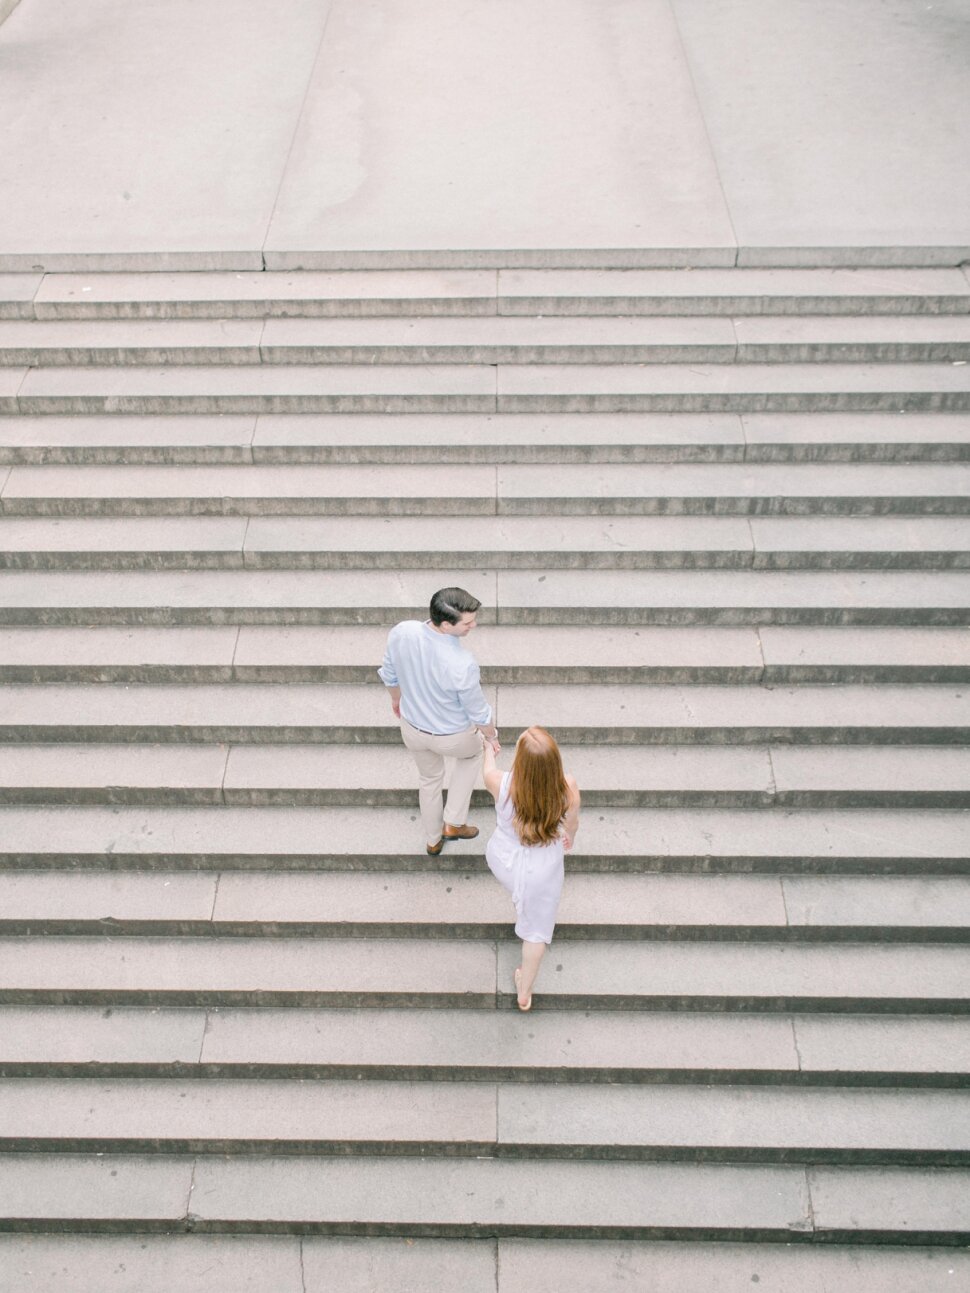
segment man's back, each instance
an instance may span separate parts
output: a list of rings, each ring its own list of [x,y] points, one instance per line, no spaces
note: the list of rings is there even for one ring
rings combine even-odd
[[[445,734],[462,731],[476,724],[487,724],[491,718],[491,710],[481,690],[478,664],[459,638],[437,631],[430,623],[413,620],[400,622],[390,632],[380,676],[386,686],[399,686],[401,690],[401,716],[421,731]]]

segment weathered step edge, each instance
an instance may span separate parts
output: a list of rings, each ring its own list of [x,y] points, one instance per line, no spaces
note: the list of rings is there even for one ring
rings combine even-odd
[[[51,1005],[75,1005],[197,1007],[247,1007],[359,1009],[516,1009],[516,999],[512,993],[434,993],[346,990],[213,989],[39,988],[0,987],[0,1005],[32,1006]],[[970,1016],[970,998],[951,998],[727,994],[721,995],[560,993],[542,998],[543,1011],[665,1011],[711,1013],[782,1013],[956,1016]]]
[[[959,1248],[970,1246],[970,1230],[862,1229],[816,1227],[810,1231],[792,1227],[651,1225],[630,1226],[493,1223],[429,1223],[408,1222],[203,1219],[191,1214],[185,1218],[128,1218],[0,1217],[0,1232],[43,1234],[190,1234],[303,1235],[470,1239],[511,1238],[636,1241],[675,1241],[721,1243],[837,1244]]]
[[[509,922],[315,921],[140,920],[109,917],[97,919],[37,918],[0,919],[0,938],[33,938],[46,937],[231,939],[246,938],[284,939],[288,938],[409,940],[415,939],[515,941]],[[951,925],[794,925],[710,924],[706,925],[591,923],[562,923],[556,926],[556,941],[702,942],[788,944],[970,944],[970,927]]]
[[[439,465],[457,465],[683,463],[731,463],[864,462],[868,463],[970,461],[970,441],[857,443],[710,444],[470,445],[265,445],[145,444],[35,445],[0,445],[0,466],[35,465]]]
[[[970,1071],[876,1069],[818,1070],[677,1067],[550,1066],[532,1065],[360,1063],[229,1061],[200,1062],[164,1061],[112,1061],[0,1060],[0,1079],[213,1080],[291,1080],[324,1081],[478,1082],[578,1084],[790,1087],[795,1089],[858,1088],[937,1090],[970,1090]]]
[[[716,625],[728,627],[765,626],[817,626],[962,627],[970,625],[970,607],[844,606],[659,606],[653,607],[502,607],[493,618],[482,617],[482,623],[532,627],[557,626],[625,627]],[[269,626],[273,627],[387,625],[387,608],[298,606],[97,606],[12,606],[0,607],[0,626],[139,626],[182,627]],[[426,608],[397,610],[402,617],[421,618]]]
[[[0,786],[0,805],[73,805],[285,807],[417,807],[415,793],[404,789],[303,787],[242,788],[165,786],[111,785]],[[772,811],[875,808],[929,810],[970,809],[970,789],[931,790],[901,787],[880,789],[694,789],[585,790],[582,798],[587,807],[668,809],[677,808]],[[485,808],[492,803],[483,791],[474,791],[471,805]]]
[[[855,1148],[811,1144],[802,1147],[639,1144],[582,1144],[475,1141],[403,1141],[166,1137],[0,1137],[0,1154],[192,1155],[230,1157],[278,1156],[282,1157],[495,1159],[508,1160],[742,1164],[812,1166],[876,1166],[930,1168],[961,1168],[970,1166],[970,1149]]]
[[[574,727],[555,725],[556,740],[565,745],[750,745],[759,744],[810,745],[965,745],[970,743],[970,727],[956,726],[792,725],[630,726]],[[398,745],[399,735],[397,728],[335,725],[242,725],[213,723],[156,725],[138,724],[97,725],[88,723],[34,724],[26,723],[0,723],[0,744],[28,743],[35,744],[122,743],[155,744],[286,744]],[[519,734],[519,728],[499,727],[500,741],[513,746]]]
[[[676,550],[652,549],[613,551],[553,550],[506,552],[480,550],[346,551],[324,550],[313,551],[165,550],[130,549],[102,550],[0,550],[0,570],[27,571],[91,570],[96,571],[177,571],[184,570],[269,571],[425,570],[435,563],[457,569],[463,566],[495,570],[758,570],[771,571],[920,570],[942,571],[970,569],[970,551],[954,549],[894,550],[854,550],[834,548],[827,550],[784,550],[761,552],[748,549]]]
[[[0,406],[0,413],[33,415],[128,414],[395,413],[500,413],[691,412],[700,413],[791,412],[953,412],[970,410],[970,391],[872,392],[639,393],[482,395],[436,394],[392,395],[383,394],[221,395],[24,395],[7,397]]]
[[[440,249],[261,249],[110,252],[61,251],[9,252],[0,255],[0,272],[92,273],[97,272],[126,273],[194,271],[239,271],[463,269],[561,269],[820,268],[956,268],[970,260],[970,244],[913,244],[902,245],[750,246],[725,245],[655,247]]]
[[[602,685],[673,684],[765,685],[769,687],[797,684],[941,684],[970,682],[970,661],[965,665],[923,664],[781,664],[761,666],[729,665],[668,665],[482,666],[482,681],[487,685],[512,684]],[[233,683],[331,684],[360,685],[372,683],[371,666],[339,665],[287,665],[65,664],[0,665],[0,684],[166,684],[207,685]]]
[[[431,858],[388,853],[348,854],[130,853],[110,851],[100,852],[0,852],[0,871],[49,871],[164,872],[232,871],[277,873],[352,872],[479,872],[483,861],[473,855]],[[593,854],[569,855],[566,859],[566,874],[676,874],[900,876],[941,877],[970,875],[970,850],[965,857],[916,856],[744,855]]]

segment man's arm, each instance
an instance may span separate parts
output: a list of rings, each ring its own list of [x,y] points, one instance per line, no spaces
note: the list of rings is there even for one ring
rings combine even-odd
[[[474,684],[458,691],[459,700],[471,724],[475,726],[496,753],[500,750],[497,728],[492,721],[492,711],[477,680]]]
[[[479,667],[474,658],[468,653],[464,667],[463,676],[458,681],[457,696],[470,724],[475,726],[496,753],[500,750],[497,729],[493,722],[492,710],[481,688]]]
[[[400,711],[401,691],[391,649],[391,639],[389,635],[382,664],[378,672],[380,678],[387,688],[390,696],[392,710],[396,717],[400,718]]]

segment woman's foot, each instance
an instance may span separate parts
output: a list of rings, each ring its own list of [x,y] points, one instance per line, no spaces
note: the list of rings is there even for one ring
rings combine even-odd
[[[516,968],[514,972],[514,982],[516,990],[518,1009],[523,1012],[529,1011],[532,1007],[532,999],[531,992],[524,1000],[520,990],[521,968]]]

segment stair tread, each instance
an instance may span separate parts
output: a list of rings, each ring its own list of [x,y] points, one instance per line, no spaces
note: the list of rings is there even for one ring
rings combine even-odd
[[[512,910],[507,897],[486,870],[480,857],[468,858],[465,871],[443,873],[325,873],[314,875],[206,871],[197,873],[29,872],[0,873],[3,919],[24,921],[81,920],[306,923],[338,924],[342,922],[469,926],[511,924]],[[960,927],[970,923],[970,880],[963,877],[940,878],[767,876],[569,875],[557,917],[559,925],[621,926],[774,927]]]
[[[558,731],[568,745],[570,730],[661,729],[731,728],[740,732],[765,728],[870,727],[874,732],[929,728],[960,730],[970,721],[970,698],[962,688],[941,686],[856,686],[755,688],[731,686],[542,686],[502,684],[498,692],[497,720],[502,730],[518,730],[535,723]],[[0,723],[34,729],[63,724],[188,727],[230,725],[255,730],[264,726],[294,728],[376,728],[394,745],[398,740],[398,723],[390,709],[385,688],[373,686],[295,684],[284,689],[272,684],[234,684],[129,687],[107,684],[96,689],[83,685],[7,686],[0,697]]]
[[[77,1139],[167,1141],[188,1138],[208,1141],[385,1142],[392,1148],[403,1142],[424,1142],[431,1147],[474,1141],[483,1147],[576,1146],[687,1148],[841,1149],[967,1151],[970,1147],[970,1097],[949,1091],[893,1091],[722,1087],[713,1090],[687,1086],[517,1085],[512,1092],[490,1083],[351,1082],[336,1080],[310,1083],[280,1080],[234,1081],[7,1079],[0,1121],[0,1139]]]
[[[452,517],[369,518],[357,517],[16,517],[0,519],[0,552],[142,552],[301,553],[354,552],[391,555],[406,552],[534,554],[538,565],[548,552],[550,565],[561,552],[623,555],[631,551],[740,553],[750,558],[760,552],[970,552],[970,518],[960,517],[666,517],[479,517],[473,526],[457,528]]]
[[[402,816],[400,808],[328,808],[324,836],[321,811],[308,808],[63,806],[15,807],[0,807],[0,837],[4,854],[57,855],[132,855],[146,858],[191,855],[276,859],[287,856],[380,857],[424,854],[419,825],[413,827],[413,838],[401,836]],[[616,809],[607,814],[586,813],[577,843],[577,854],[602,853],[620,857],[767,857],[781,859],[811,857],[880,859],[906,857],[931,863],[934,858],[959,860],[966,857],[966,814],[955,811],[787,811],[771,815],[755,811]],[[481,857],[483,836],[478,841],[449,845],[449,853],[463,858]],[[470,820],[487,831],[495,815],[486,810],[474,810]]]
[[[121,802],[127,789],[133,798],[168,791],[171,799],[195,802],[198,791],[209,790],[209,802],[237,803],[266,796],[273,802],[335,802],[402,803],[415,795],[416,775],[411,757],[399,746],[311,745],[149,745],[132,742],[110,744],[87,742],[73,745],[16,743],[4,749],[0,779],[0,798],[15,802],[19,792],[49,790],[51,799],[79,797],[101,789],[109,802]],[[970,748],[923,746],[751,746],[625,746],[621,751],[602,746],[561,746],[565,766],[577,778],[589,807],[645,804],[651,795],[697,798],[704,794],[760,800],[765,804],[798,802],[809,795],[850,806],[853,794],[871,805],[873,795],[890,804],[897,796],[964,796],[970,783]],[[484,791],[477,792],[476,803],[485,799]]]
[[[468,499],[678,497],[769,495],[773,497],[896,495],[963,496],[970,486],[970,464],[825,464],[675,464],[663,464],[503,466],[496,470],[491,466],[275,465],[144,466],[12,466],[2,492],[4,501],[36,497],[155,497],[159,498],[220,497],[423,497],[431,493]]]
[[[495,398],[549,394],[622,394],[860,392],[905,393],[915,391],[966,393],[970,387],[968,367],[943,362],[866,364],[696,364],[634,365],[500,364],[497,372],[492,364],[371,365],[331,364],[146,365],[6,368],[0,393],[17,398],[17,411],[35,412],[32,402],[52,397],[156,397],[238,395],[268,396],[331,395],[454,395],[480,398],[481,407],[456,411],[504,410]],[[504,411],[522,411],[507,405]]]
[[[495,617],[493,587],[499,592],[498,614],[507,625],[512,614],[535,627],[542,626],[546,608],[586,613],[617,622],[616,606],[628,619],[651,608],[798,607],[869,608],[967,608],[970,581],[966,574],[949,572],[877,571],[806,572],[758,571],[491,572],[435,567],[435,583],[471,587],[484,601],[482,621]],[[357,612],[351,624],[372,611],[363,621],[387,626],[389,620],[418,613],[427,603],[428,573],[368,571],[31,572],[0,573],[0,608],[121,607],[169,608],[256,607],[281,613],[288,608]]]
[[[316,1009],[158,1008],[0,1005],[0,1064],[31,1064],[42,1076],[45,1066],[60,1064],[209,1065],[291,1066],[294,1073],[308,1066],[378,1071],[397,1076],[417,1070],[468,1069],[492,1075],[510,1070],[533,1071],[535,1076],[615,1074],[630,1079],[651,1071],[683,1078],[699,1071],[770,1075],[795,1083],[800,1074],[878,1074],[891,1087],[893,1073],[970,1073],[970,1025],[965,1018],[921,1016],[737,1014],[622,1011],[537,1011],[525,1017],[513,1011],[455,1009],[375,1009],[364,1012]]]
[[[603,1226],[645,1236],[655,1230],[679,1236],[838,1233],[896,1230],[942,1235],[966,1231],[966,1197],[970,1172],[872,1168],[814,1168],[811,1174],[811,1200],[804,1170],[797,1167],[665,1164],[520,1162],[505,1160],[440,1160],[256,1158],[152,1158],[60,1155],[55,1159],[15,1154],[0,1157],[4,1192],[15,1215],[31,1219],[82,1216],[93,1219],[185,1221],[187,1209],[202,1222],[257,1220],[319,1224],[342,1222],[352,1230],[384,1223],[403,1228],[447,1224],[466,1234],[533,1228],[540,1233],[591,1233]]]
[[[378,994],[376,1004],[414,995],[433,1001],[443,993],[480,1006],[480,997],[511,994],[512,972],[522,952],[513,936],[491,945],[457,939],[385,939],[109,937],[100,938],[62,936],[53,943],[43,937],[0,937],[0,965],[5,993],[52,991],[149,994],[255,994],[254,1004],[268,1004],[262,994],[287,993],[309,1001],[310,994],[338,994],[354,1004],[361,994]],[[671,997],[680,1000],[863,1002],[945,1003],[970,996],[970,947],[907,944],[648,942],[576,939],[559,942],[537,990],[550,1009],[560,1000],[612,1004]]]
[[[550,668],[590,664],[590,668],[731,665],[760,671],[762,663],[962,665],[970,650],[970,631],[960,628],[821,628],[795,627],[729,628],[717,626],[620,628],[608,627],[535,628],[483,624],[477,631],[472,645],[487,679],[490,669],[521,665]],[[383,651],[387,631],[381,626],[307,627],[245,627],[240,628],[126,627],[5,627],[0,634],[0,666],[51,665],[103,666],[147,663],[249,667],[348,666],[377,658]]]
[[[59,303],[199,301],[253,301],[334,299],[358,302],[386,299],[402,303],[424,297],[440,302],[452,297],[478,298],[692,296],[702,295],[799,296],[970,295],[966,281],[957,269],[900,267],[873,269],[802,269],[580,270],[424,270],[209,272],[83,273],[5,274],[0,281],[0,297],[11,300],[35,300],[38,305]]]
[[[970,372],[966,366],[942,363],[907,364],[763,363],[716,364],[620,365],[603,363],[591,365],[549,364],[545,365],[501,364],[498,368],[499,411],[522,412],[511,402],[503,404],[503,398],[550,395],[645,394],[713,393],[736,394],[753,391],[766,393],[951,391],[966,392],[970,386]],[[24,395],[41,389],[68,390],[76,388],[67,380],[60,386],[37,381],[43,375],[37,371],[24,385]],[[97,389],[92,382],[83,389]],[[43,376],[52,375],[52,370],[44,370]]]
[[[970,437],[970,417],[963,413],[928,413],[756,414],[625,413],[476,414],[401,415],[393,419],[377,414],[184,415],[38,416],[0,416],[0,446],[67,447],[100,446],[112,447],[227,446],[258,453],[284,447],[432,448],[450,454],[461,448],[517,450],[520,446],[713,446],[742,455],[745,445],[793,445],[945,443],[964,444]]]
[[[271,364],[383,362],[399,363],[601,363],[646,362],[761,363],[774,360],[867,361],[960,360],[970,354],[970,319],[964,314],[946,313],[935,315],[833,316],[730,318],[706,316],[506,316],[363,318],[178,319],[0,320],[0,355],[6,364],[141,364],[174,363]]]
[[[103,1293],[118,1270],[123,1270],[138,1293],[166,1293],[175,1287],[186,1293],[210,1293],[213,1270],[218,1270],[227,1288],[254,1293],[268,1287],[276,1293],[322,1293],[338,1277],[345,1293],[371,1293],[372,1288],[434,1288],[443,1281],[468,1293],[504,1293],[529,1287],[535,1293],[584,1293],[606,1287],[616,1268],[628,1270],[647,1287],[666,1290],[687,1287],[692,1281],[711,1288],[728,1278],[742,1288],[756,1263],[761,1279],[800,1293],[829,1284],[859,1293],[882,1293],[909,1285],[925,1293],[942,1293],[970,1275],[970,1255],[955,1248],[845,1244],[760,1245],[692,1242],[527,1239],[468,1240],[306,1236],[248,1235],[35,1235],[0,1234],[0,1262],[6,1262],[23,1293],[37,1293],[55,1286],[67,1263],[74,1261],[72,1293]]]

